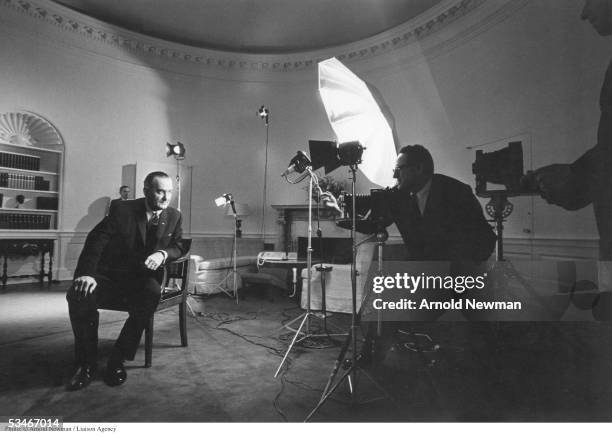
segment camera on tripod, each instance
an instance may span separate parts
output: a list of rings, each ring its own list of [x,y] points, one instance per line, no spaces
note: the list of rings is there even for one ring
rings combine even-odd
[[[481,197],[490,197],[501,194],[510,197],[526,195],[535,195],[539,194],[539,188],[533,172],[529,171],[525,174],[523,172],[523,158],[522,141],[510,142],[507,147],[496,151],[486,153],[481,150],[476,150],[476,159],[472,166],[472,171],[476,178],[476,194]],[[487,183],[503,185],[505,190],[487,190]]]
[[[350,193],[343,193],[339,199],[340,207],[344,213],[344,217],[352,220],[353,202],[355,202],[355,211],[356,219],[361,222],[359,227],[363,229],[369,229],[372,231],[367,233],[382,232],[385,228],[384,224],[388,223],[391,215],[390,206],[397,202],[398,190],[395,188],[386,188],[382,189],[371,189],[369,194],[356,194],[354,199]],[[365,226],[366,222],[370,226]]]

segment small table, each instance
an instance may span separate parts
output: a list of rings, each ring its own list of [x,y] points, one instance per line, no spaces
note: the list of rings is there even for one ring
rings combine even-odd
[[[257,283],[273,285],[288,291],[292,290],[293,286],[293,278],[292,269],[297,268],[295,279],[296,285],[295,290],[291,293],[291,297],[301,290],[301,270],[307,266],[306,260],[290,259],[268,259],[262,258],[258,260],[257,272],[251,273],[246,273],[241,275],[243,281],[251,283]],[[313,259],[313,265],[316,263]]]
[[[16,278],[37,277],[42,286],[45,276],[48,280],[48,284],[52,283],[53,254],[54,250],[54,239],[34,239],[22,238],[20,239],[0,239],[0,256],[4,257],[2,275],[0,278],[3,287],[6,286],[7,279],[12,278]],[[30,256],[40,254],[41,256],[40,263],[40,272],[36,274],[15,275],[9,276],[7,274],[8,256]],[[45,271],[45,254],[49,253],[48,271]]]

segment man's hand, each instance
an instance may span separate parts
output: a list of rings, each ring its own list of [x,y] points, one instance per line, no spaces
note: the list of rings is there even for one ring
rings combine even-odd
[[[81,276],[76,278],[73,282],[73,288],[78,297],[85,297],[93,293],[97,286],[97,282],[93,277],[89,276]]]
[[[336,198],[329,192],[322,192],[320,198],[323,203],[327,206],[336,210],[341,213],[342,213],[342,211],[339,207]]]
[[[535,180],[542,197],[549,203],[560,205],[564,205],[568,201],[569,193],[572,187],[570,188],[572,176],[570,165],[564,164],[554,164],[540,168],[534,172]]]
[[[164,254],[158,251],[152,254],[146,259],[144,263],[147,269],[153,270],[157,270],[163,263],[165,259]]]

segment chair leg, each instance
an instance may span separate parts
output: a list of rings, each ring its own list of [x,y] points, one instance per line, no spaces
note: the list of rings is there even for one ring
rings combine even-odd
[[[153,337],[154,315],[152,315],[148,322],[148,325],[145,329],[145,368],[150,368],[152,365],[152,357]]]
[[[187,304],[185,300],[179,304],[179,321],[180,329],[181,345],[185,348],[188,344],[187,336],[186,315],[186,310]]]

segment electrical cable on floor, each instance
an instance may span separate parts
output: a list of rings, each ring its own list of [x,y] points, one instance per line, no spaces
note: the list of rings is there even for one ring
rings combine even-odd
[[[282,350],[274,347],[251,340],[251,338],[264,339],[268,339],[271,337],[266,337],[247,334],[241,334],[223,326],[240,321],[248,321],[257,319],[256,313],[254,313],[253,317],[248,317],[235,316],[231,317],[226,313],[219,312],[221,313],[203,313],[202,318],[207,318],[219,323],[212,328],[223,331],[240,338],[250,344],[264,348],[276,355],[282,356]],[[196,320],[200,323],[199,319]]]
[[[270,353],[281,358],[284,355],[285,349],[271,346],[255,340],[257,339],[266,340],[274,340],[287,343],[292,339],[293,333],[282,334],[275,338],[268,336],[262,336],[246,334],[240,334],[227,326],[237,322],[245,321],[256,320],[259,312],[249,312],[244,315],[233,315],[223,312],[215,313],[199,313],[200,317],[195,318],[202,325],[202,319],[209,319],[218,323],[213,328],[235,336],[252,345],[264,348]],[[285,366],[281,369],[279,381],[280,381],[280,388],[273,400],[273,406],[276,412],[281,416],[284,421],[288,421],[288,417],[282,409],[280,405],[280,400],[289,385],[299,389],[315,392],[319,392],[321,390],[311,386],[301,381],[288,379],[287,375],[292,365],[292,361],[289,357],[285,362]],[[307,338],[300,342],[300,346],[305,349],[326,349],[338,346],[341,342],[331,339],[328,332],[324,332],[321,326],[317,326],[318,331],[312,335],[326,335],[322,339],[327,340],[328,344],[321,344],[321,339],[316,339]],[[296,316],[290,312],[295,312],[296,307],[283,308],[281,313],[283,318],[281,322],[284,325]]]

